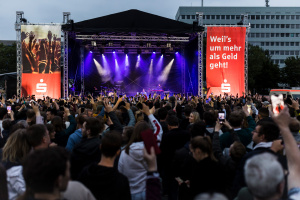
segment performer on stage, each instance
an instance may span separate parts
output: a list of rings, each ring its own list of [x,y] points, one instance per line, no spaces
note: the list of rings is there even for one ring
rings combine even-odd
[[[142,89],[144,90],[140,93],[147,96],[147,92],[146,94],[145,89]]]

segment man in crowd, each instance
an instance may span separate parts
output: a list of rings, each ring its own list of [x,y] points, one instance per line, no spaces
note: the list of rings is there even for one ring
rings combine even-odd
[[[107,199],[105,200],[114,199],[118,199],[131,200],[131,197],[129,183],[127,177],[120,173],[114,167],[115,158],[120,154],[120,149],[122,142],[121,135],[117,132],[109,132],[102,138],[102,142],[100,146],[101,152],[101,160],[98,164],[94,163],[84,169],[80,175],[79,180],[87,187],[88,187],[97,199]]]

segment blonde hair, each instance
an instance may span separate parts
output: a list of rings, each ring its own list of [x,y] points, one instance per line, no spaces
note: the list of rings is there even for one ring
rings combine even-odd
[[[26,133],[26,129],[18,129],[9,136],[6,143],[3,148],[3,156],[2,160],[4,161],[15,162],[21,162],[27,156],[31,149],[31,147],[28,141],[27,135]]]
[[[190,114],[193,114],[194,120],[193,124],[194,123],[201,121],[199,113],[196,111],[194,111]]]

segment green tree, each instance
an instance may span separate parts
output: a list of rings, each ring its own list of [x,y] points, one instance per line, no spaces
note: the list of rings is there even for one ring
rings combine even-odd
[[[0,43],[0,73],[16,72],[16,43],[12,43],[14,44],[11,46],[5,45],[2,43]]]
[[[285,61],[285,67],[281,69],[283,83],[284,83],[292,87],[299,87],[300,85],[300,59],[297,55],[297,57],[288,57]]]
[[[256,92],[263,94],[267,94],[269,89],[278,87],[278,83],[280,83],[280,71],[279,66],[271,61],[271,57],[268,50],[264,50],[258,46],[249,45],[248,50],[248,88],[252,91],[255,89]]]

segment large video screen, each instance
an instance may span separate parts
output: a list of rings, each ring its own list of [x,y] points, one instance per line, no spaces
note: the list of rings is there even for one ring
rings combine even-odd
[[[22,25],[21,28],[22,56],[22,96],[34,95],[38,98],[42,98],[44,96],[49,96],[53,98],[60,98],[61,94],[61,67],[60,63],[61,57],[61,25]]]

